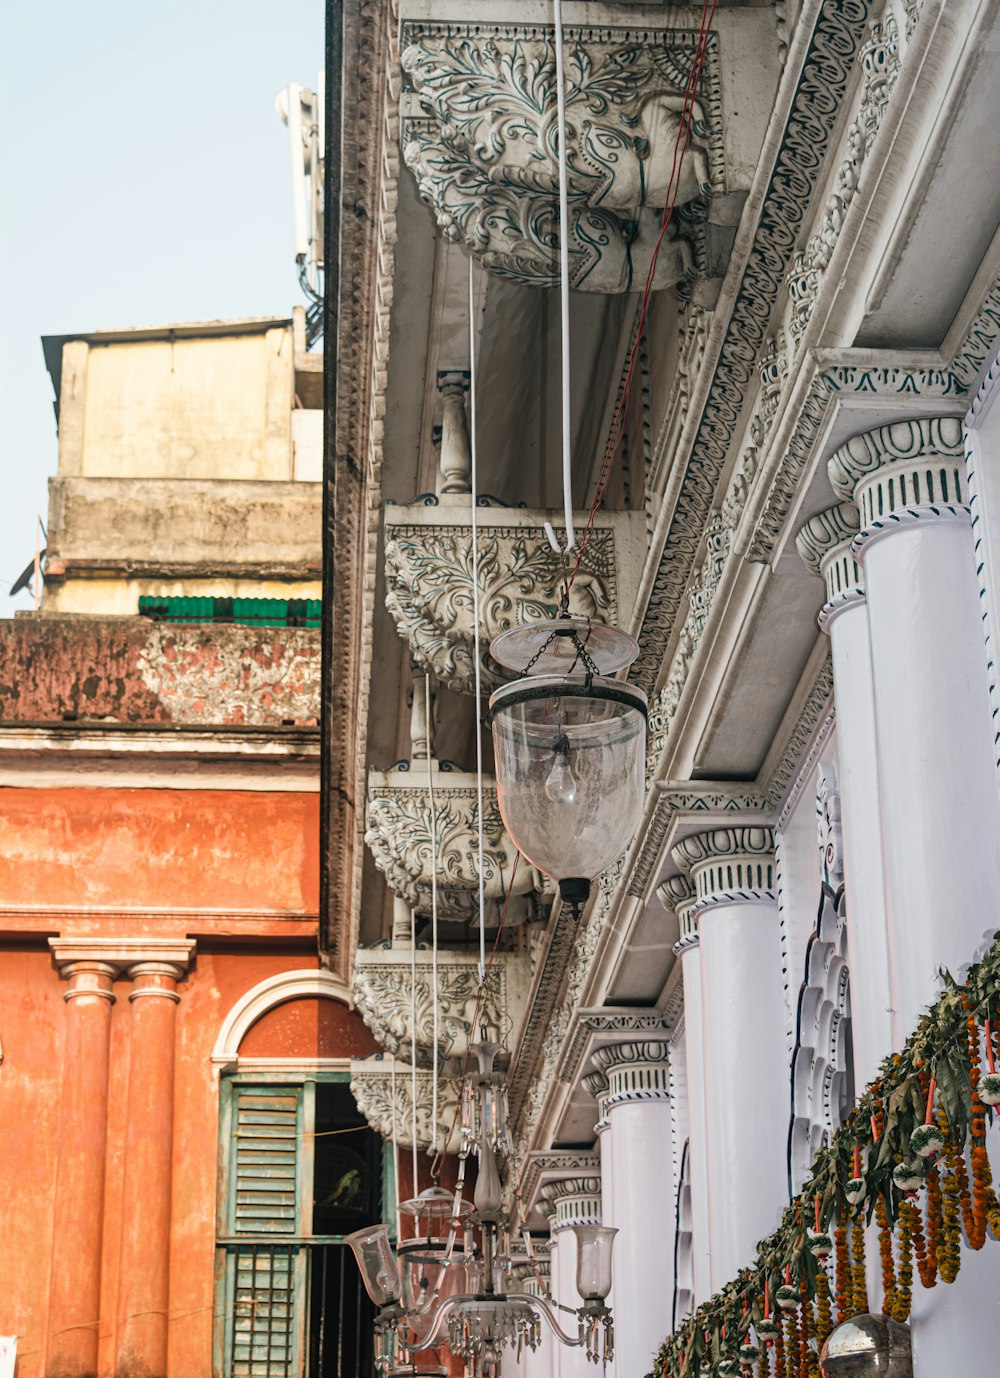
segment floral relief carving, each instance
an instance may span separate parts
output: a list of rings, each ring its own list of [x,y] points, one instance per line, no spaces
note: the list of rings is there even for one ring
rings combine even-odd
[[[404,898],[414,910],[428,915],[432,906],[432,874],[435,832],[437,845],[436,887],[439,917],[451,921],[468,921],[478,913],[479,897],[477,812],[479,799],[474,775],[434,768],[434,806],[433,821],[425,768],[407,763],[405,768],[370,772],[365,842],[394,895]],[[483,793],[483,870],[485,899],[493,906],[503,901],[519,853],[505,830],[498,806],[495,781],[486,780]],[[512,893],[516,897],[532,897],[549,884],[523,857],[518,865]],[[526,917],[523,904],[519,918]]]
[[[461,1091],[461,1077],[440,1077],[438,1083],[438,1113],[436,1122],[432,1122],[433,1091],[431,1071],[418,1068],[414,1077],[409,1063],[376,1055],[365,1059],[351,1059],[350,1088],[359,1110],[371,1128],[385,1139],[396,1142],[400,1148],[412,1148],[414,1141],[413,1084],[416,1080],[416,1147],[426,1149],[433,1145],[437,1151],[456,1153],[460,1144],[458,1113]]]
[[[554,46],[548,34],[535,28],[520,35],[486,25],[465,33],[408,30],[412,39],[402,55],[402,65],[415,91],[402,102],[402,156],[445,236],[461,243],[495,273],[544,288],[558,283],[558,145]],[[567,137],[571,282],[578,289],[605,292],[627,291],[646,273],[668,187],[695,35],[678,33],[630,38],[586,31],[566,35]],[[695,110],[692,139],[681,166],[677,205],[697,208],[696,217],[705,220],[705,192],[722,189],[717,53],[712,41]],[[693,275],[694,258],[689,245],[674,232],[662,246],[655,285],[666,287]]]
[[[386,521],[386,605],[418,665],[457,692],[475,693],[472,543],[471,524],[453,510],[432,507],[388,509]],[[511,627],[557,614],[564,574],[562,557],[553,551],[543,531],[543,523],[555,514],[533,511],[484,509],[478,516],[478,580],[484,684],[493,687],[505,677],[488,657],[488,641]],[[643,514],[618,512],[600,515],[570,594],[571,614],[613,624],[628,616],[645,538]]]
[[[385,948],[359,949],[355,961],[353,989],[357,1009],[381,1048],[408,1060],[415,1040],[420,1064],[433,1064],[434,1034],[434,964],[431,952],[423,947],[414,954],[407,948]],[[439,1060],[465,1056],[471,1038],[479,1037],[480,1028],[473,1029],[473,1020],[486,1025],[494,1038],[505,1039],[520,1022],[530,974],[527,954],[498,952],[489,973],[480,999],[477,955],[439,951],[436,967]]]

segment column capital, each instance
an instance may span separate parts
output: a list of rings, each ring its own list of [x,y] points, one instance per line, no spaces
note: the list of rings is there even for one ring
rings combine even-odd
[[[859,510],[862,530],[853,547],[857,559],[867,537],[914,522],[959,516],[968,521],[963,430],[960,418],[947,416],[916,418],[893,423],[858,434],[839,448],[827,463],[830,482],[839,497],[855,502]]]
[[[656,893],[662,904],[676,915],[679,927],[679,941],[673,945],[674,956],[679,957],[698,945],[699,939],[696,906],[698,897],[692,881],[685,875],[681,874],[666,878],[657,888]]]
[[[672,849],[673,861],[691,876],[697,895],[696,906],[699,913],[713,903],[749,902],[774,899],[775,863],[773,829],[763,826],[738,826],[714,829],[685,838]]]
[[[48,939],[54,962],[61,976],[72,983],[64,998],[69,1000],[84,994],[101,996],[114,1002],[113,982],[124,974],[134,981],[137,976],[150,978],[130,994],[130,1000],[140,993],[160,994],[176,1000],[173,985],[187,971],[197,946],[193,939],[81,937]]]
[[[436,374],[436,387],[442,394],[463,397],[468,393],[470,386],[470,371],[466,369],[457,368],[440,370]]]
[[[607,1077],[609,1090],[605,1102],[605,1114],[619,1104],[669,1099],[669,1043],[664,1039],[631,1040],[595,1049],[594,1061]]]
[[[541,1189],[541,1196],[555,1208],[550,1226],[554,1232],[576,1225],[600,1225],[602,1220],[601,1193],[601,1182],[599,1177],[585,1177],[581,1176],[554,1180],[545,1183]]]
[[[584,1075],[581,1082],[585,1090],[596,1100],[598,1118],[594,1128],[598,1138],[608,1127],[607,1112],[607,1101],[609,1093],[609,1081],[604,1071],[598,1068]]]
[[[842,502],[816,514],[802,527],[796,539],[796,547],[803,562],[811,572],[823,578],[826,585],[827,601],[819,615],[820,628],[827,632],[834,616],[845,608],[865,601],[863,573],[854,557],[852,547],[860,528],[860,512],[854,502]]]

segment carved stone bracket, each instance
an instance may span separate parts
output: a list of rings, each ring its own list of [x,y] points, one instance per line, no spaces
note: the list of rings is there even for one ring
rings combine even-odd
[[[385,524],[386,604],[417,665],[459,693],[475,692],[471,519],[469,507],[433,505],[387,506]],[[564,566],[544,534],[543,523],[550,519],[558,537],[562,529],[561,513],[507,508],[484,508],[477,511],[479,597],[486,685],[495,686],[501,679],[485,648],[493,637],[515,625],[556,615]],[[627,624],[634,604],[645,547],[645,515],[637,512],[599,513],[570,596],[571,613],[622,626]],[[582,529],[587,515],[578,517]]]
[[[419,1061],[432,1064],[434,1043],[433,986],[434,964],[430,950],[420,949],[414,954],[408,947],[379,947],[356,952],[353,990],[356,1007],[381,1047],[408,1060],[415,1035]],[[436,965],[436,986],[438,997],[438,1058],[465,1057],[471,1038],[480,1036],[472,1021],[486,1024],[494,1038],[515,1039],[524,1013],[530,977],[528,953],[498,952],[489,971],[483,999],[479,1002],[478,956],[470,952],[439,952]],[[415,1025],[414,1027],[413,972],[415,968]]]
[[[445,237],[461,243],[494,273],[534,286],[551,287],[558,284],[558,135],[556,119],[555,53],[551,30],[536,25],[521,31],[510,25],[409,25],[405,27],[402,65],[412,87],[401,100],[401,144],[404,159]],[[672,173],[675,142],[697,35],[691,32],[650,32],[571,27],[565,31],[568,187],[570,211],[570,276],[574,288],[605,293],[632,290],[646,275]],[[717,39],[712,36],[698,92],[692,138],[680,165],[677,226],[661,248],[655,282],[659,288],[692,279],[713,255],[706,194],[724,191]]]
[[[430,794],[426,761],[401,762],[388,771],[370,770],[365,840],[391,891],[421,914],[432,912],[432,867],[434,855]],[[478,915],[479,897],[477,822],[478,794],[475,774],[444,769],[432,762],[437,861],[436,881],[439,918],[454,922],[467,922]],[[518,853],[502,824],[494,781],[484,781],[483,803],[485,896],[490,913],[496,914],[506,895]],[[522,859],[517,868],[508,922],[518,922],[540,916],[540,895],[550,890],[549,881]]]
[[[413,1079],[410,1063],[377,1054],[370,1058],[351,1058],[350,1087],[359,1109],[371,1128],[388,1140],[395,1138],[400,1148],[411,1148],[413,1144]],[[459,1149],[458,1109],[461,1089],[461,1078],[440,1078],[438,1085],[438,1114],[436,1124],[432,1129],[432,1072],[418,1068],[416,1075],[416,1135],[418,1148],[427,1149],[432,1143],[438,1151],[454,1153]]]

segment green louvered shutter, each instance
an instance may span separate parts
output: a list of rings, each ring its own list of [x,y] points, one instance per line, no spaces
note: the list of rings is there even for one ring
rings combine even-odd
[[[233,1141],[231,1156],[231,1233],[293,1237],[299,1234],[299,1205],[301,1197],[301,1154],[303,1122],[303,1087],[251,1087],[238,1085],[234,1088]]]
[[[305,1086],[244,1085],[237,1082],[228,1085],[228,1150],[223,1165],[225,1185],[222,1231],[226,1240],[225,1301],[226,1324],[224,1378],[298,1378],[304,1349],[306,1250],[301,1242],[303,1199]]]

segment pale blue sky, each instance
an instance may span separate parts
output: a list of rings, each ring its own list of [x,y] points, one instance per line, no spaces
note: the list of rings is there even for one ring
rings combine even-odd
[[[323,62],[323,0],[178,0],[166,7],[143,0],[23,0],[4,6],[0,37],[0,617],[32,604],[28,593],[10,600],[6,590],[34,553],[34,513],[47,511],[46,478],[56,470],[56,438],[50,381],[44,367],[39,336],[127,326],[286,313],[301,299],[294,266],[287,133],[274,111],[276,93],[292,81],[313,87]]]

